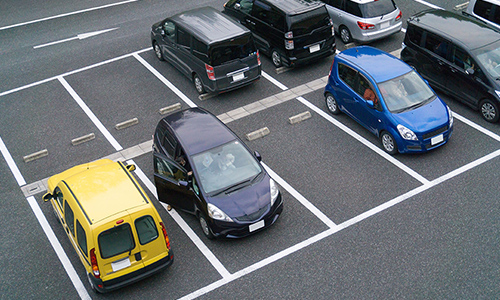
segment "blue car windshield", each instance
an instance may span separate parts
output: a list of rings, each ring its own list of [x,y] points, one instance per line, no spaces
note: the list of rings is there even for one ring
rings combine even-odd
[[[384,101],[389,111],[393,113],[398,113],[414,109],[423,105],[431,101],[436,97],[434,93],[420,76],[413,71],[410,72],[403,75],[378,84],[378,86]]]
[[[202,189],[208,194],[223,190],[237,184],[254,178],[262,172],[262,170],[259,163],[239,141],[235,140],[230,142],[193,156],[194,168],[199,176],[199,183]]]

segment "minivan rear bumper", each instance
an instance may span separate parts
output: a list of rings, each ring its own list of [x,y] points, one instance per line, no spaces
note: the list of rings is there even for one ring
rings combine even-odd
[[[357,32],[353,32],[353,39],[358,41],[361,42],[368,42],[383,38],[401,31],[402,26],[402,22],[399,22],[389,27],[382,30],[371,31],[369,30],[362,30],[358,28]]]
[[[282,64],[288,67],[292,67],[309,63],[309,62],[319,60],[319,59],[333,55],[336,51],[336,45],[334,42],[332,46],[326,49],[322,49],[322,50],[316,53],[308,55],[309,56],[299,58],[294,56],[288,57],[286,56],[282,57]]]
[[[224,77],[217,77],[215,81],[209,81],[205,88],[207,92],[214,93],[222,93],[237,89],[244,86],[251,84],[260,79],[261,75],[261,68],[260,66],[257,68],[251,68],[247,71],[244,72],[246,77],[244,79],[237,81],[231,81],[231,79],[226,76]]]
[[[94,287],[98,292],[103,293],[109,292],[123,287],[143,279],[163,270],[168,267],[172,264],[174,259],[172,250],[170,250],[169,255],[152,264],[140,269],[136,271],[120,277],[113,279],[105,281],[98,279],[91,275],[88,276],[89,280],[91,280]]]

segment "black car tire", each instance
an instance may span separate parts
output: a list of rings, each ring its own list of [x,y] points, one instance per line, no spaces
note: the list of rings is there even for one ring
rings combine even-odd
[[[488,99],[487,99],[480,101],[480,107],[479,107],[481,114],[482,117],[487,121],[493,123],[497,122],[499,119],[499,114],[498,107],[495,103]]]
[[[380,136],[380,140],[383,148],[388,154],[393,155],[397,153],[398,151],[396,142],[394,138],[389,132],[385,131],[384,130]]]
[[[273,49],[271,54],[271,58],[273,65],[277,68],[281,67],[282,65],[282,61],[281,56],[277,50],[275,49]]]
[[[213,234],[204,216],[200,213],[199,218],[200,225],[203,233],[208,239],[214,239],[215,236]]]
[[[153,44],[153,49],[157,58],[161,61],[164,61],[165,60],[162,53],[161,49],[156,41]]]
[[[340,113],[340,112],[337,101],[336,100],[331,93],[326,93],[325,96],[325,100],[328,111],[334,115],[336,115]]]
[[[350,43],[352,41],[352,37],[350,32],[348,28],[345,26],[341,26],[339,30],[339,34],[341,39],[344,44]]]
[[[205,92],[204,85],[203,87],[203,82],[202,82],[200,77],[196,74],[194,74],[193,77],[193,81],[196,91],[200,94],[204,94]]]

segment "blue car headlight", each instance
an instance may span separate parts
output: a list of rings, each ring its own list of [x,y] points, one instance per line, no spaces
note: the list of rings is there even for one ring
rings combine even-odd
[[[399,124],[398,126],[397,124],[397,128],[401,136],[406,140],[418,140],[418,139],[414,132],[404,126]]]
[[[274,205],[275,202],[279,194],[279,190],[277,185],[276,184],[273,179],[270,179],[270,188],[271,202],[271,206]]]
[[[207,204],[207,205],[209,217],[213,219],[218,220],[229,222],[233,222],[233,220],[228,216],[220,209],[216,206],[210,203]]]

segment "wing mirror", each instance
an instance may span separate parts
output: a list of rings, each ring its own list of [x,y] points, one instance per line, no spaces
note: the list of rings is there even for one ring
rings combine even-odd
[[[131,165],[127,165],[126,167],[129,172],[131,172],[136,170],[136,166],[133,164],[129,164]]]
[[[259,152],[255,151],[254,150],[254,155],[259,162],[262,161],[262,158]]]
[[[466,74],[471,75],[475,74],[473,73],[475,72],[473,68],[469,68],[465,70]]]
[[[50,201],[53,197],[54,196],[50,193],[46,193],[43,197],[44,202]]]

